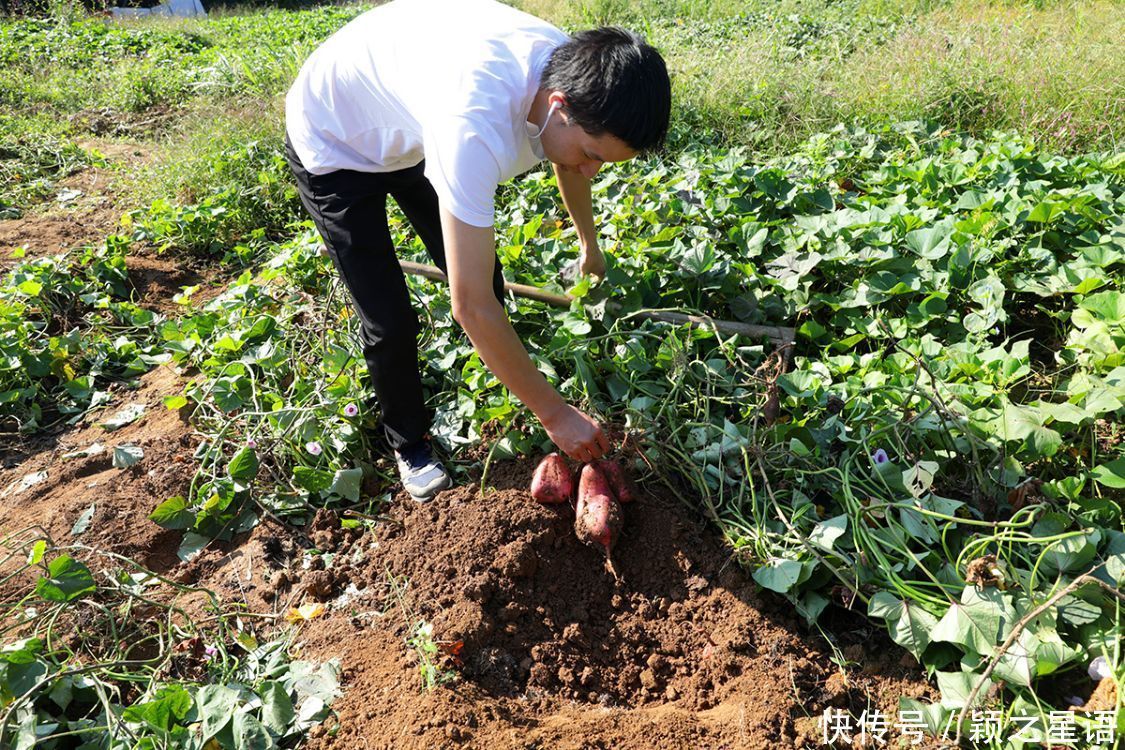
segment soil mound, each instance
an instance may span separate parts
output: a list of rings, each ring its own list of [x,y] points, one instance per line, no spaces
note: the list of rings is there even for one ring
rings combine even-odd
[[[533,463],[503,465],[491,488],[461,487],[424,506],[400,499],[372,535],[340,530],[334,514],[320,512],[308,531],[323,556],[307,570],[287,572],[283,581],[306,598],[333,601],[333,615],[305,626],[306,654],[342,657],[348,691],[338,704],[340,727],[318,738],[317,747],[442,747],[465,743],[477,747],[797,747],[820,742],[815,720],[825,707],[883,708],[893,718],[900,695],[919,697],[927,690],[916,670],[890,648],[874,658],[859,644],[872,633],[857,634],[851,649],[868,671],[845,677],[820,648],[801,635],[787,603],[758,593],[712,530],[676,498],[647,490],[625,510],[625,530],[614,552],[614,576],[601,553],[580,543],[574,535],[572,509],[533,503],[527,490]],[[458,680],[432,692],[422,692],[418,662],[408,645],[420,620],[431,624],[438,668],[455,671]]]

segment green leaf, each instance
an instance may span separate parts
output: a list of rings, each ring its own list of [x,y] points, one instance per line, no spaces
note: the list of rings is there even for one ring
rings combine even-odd
[[[136,403],[125,406],[121,409],[109,419],[99,425],[107,431],[114,431],[134,422],[138,420],[145,412],[146,408],[144,404]]]
[[[340,665],[337,659],[333,659],[320,664],[304,661],[291,662],[289,676],[286,682],[289,690],[296,693],[296,704],[301,705],[300,714],[306,717],[320,713],[307,708],[309,703],[315,700],[324,706],[330,704],[340,693],[339,685]]]
[[[902,482],[915,498],[919,498],[928,493],[933,483],[934,478],[939,468],[937,463],[929,461],[921,461],[902,473]]]
[[[41,539],[34,543],[32,549],[29,553],[27,560],[27,565],[38,565],[43,559],[47,544],[45,540]]]
[[[198,691],[195,697],[199,718],[202,724],[202,735],[199,740],[204,743],[223,730],[232,720],[240,704],[238,692],[223,685],[210,684],[202,686]]]
[[[32,750],[38,744],[37,729],[37,713],[29,710],[16,726],[17,732],[12,750]]]
[[[805,571],[805,565],[800,561],[785,559],[774,559],[754,571],[751,577],[765,588],[784,594],[807,578]]]
[[[941,734],[946,728],[948,711],[939,704],[926,704],[910,698],[899,698],[900,717],[905,721],[907,711],[915,714],[915,718],[920,720],[912,723],[921,725],[926,733],[935,737]]]
[[[188,401],[186,397],[182,395],[177,395],[175,396],[168,396],[163,398],[163,403],[166,408],[170,410],[178,410],[188,405]]]
[[[1092,470],[1091,474],[1096,481],[1104,486],[1115,489],[1121,489],[1125,488],[1125,455],[1107,463],[1102,464],[1096,467]]]
[[[1077,649],[1071,648],[1064,643],[1053,626],[1041,624],[1034,628],[1035,635],[1040,643],[1035,653],[1035,674],[1041,676],[1054,673],[1061,666],[1077,658],[1080,653]]]
[[[1097,622],[1102,616],[1101,607],[1074,596],[1067,596],[1059,601],[1058,615],[1061,620],[1074,627],[1079,627]]]
[[[0,647],[0,662],[11,664],[29,664],[35,661],[37,656],[42,650],[42,640],[38,638],[26,638],[9,643]]]
[[[36,584],[36,594],[42,599],[55,602],[68,602],[88,592],[95,590],[96,586],[91,572],[87,566],[68,555],[62,555],[49,562],[47,575],[40,578]]]
[[[363,472],[361,468],[345,469],[336,471],[329,489],[330,493],[354,502],[359,502]]]
[[[931,632],[937,624],[937,618],[917,605],[900,599],[887,592],[878,592],[870,599],[868,612],[871,617],[880,617],[886,620],[890,634],[894,641],[908,650],[921,662],[923,653],[931,641]]]
[[[30,297],[35,297],[39,295],[43,288],[43,285],[39,282],[29,279],[18,284],[16,288],[22,293]]]
[[[1048,223],[1062,214],[1065,210],[1065,204],[1058,201],[1044,200],[1035,206],[1028,214],[1026,220],[1030,222],[1043,223]]]
[[[1029,630],[1024,630],[1017,639],[1001,657],[994,669],[994,674],[1000,679],[1008,683],[1015,684],[1025,687],[1031,687],[1032,676],[1037,676],[1036,654],[1040,646],[1038,638]]]
[[[1100,540],[1100,533],[1096,530],[1092,529],[1081,535],[1064,539],[1052,544],[1049,550],[1044,553],[1043,562],[1045,569],[1063,572],[1071,571],[1076,572],[1085,570],[1096,555],[1096,548]]]
[[[1087,296],[1079,305],[1081,309],[1089,311],[1102,321],[1120,326],[1125,324],[1125,293],[1116,291],[1107,291]]]
[[[906,243],[908,247],[923,258],[935,260],[948,254],[952,232],[952,219],[940,222],[929,228],[915,230],[906,234]]]
[[[1092,416],[1083,410],[1068,402],[1056,403],[1051,403],[1039,402],[1038,407],[1041,414],[1057,422],[1062,422],[1068,424],[1078,425]]]
[[[748,223],[741,226],[742,239],[740,243],[742,246],[742,257],[745,259],[753,258],[761,255],[763,248],[768,237],[768,229],[765,227],[758,228],[757,223]],[[753,232],[752,236],[749,232]]]
[[[122,717],[128,722],[145,722],[157,730],[170,731],[173,725],[185,719],[193,705],[191,695],[181,685],[169,685],[158,690],[151,700],[135,704],[125,709]]]
[[[174,496],[159,504],[150,515],[149,519],[165,529],[178,530],[190,528],[195,524],[195,515],[190,509],[184,497],[180,496]]]
[[[848,519],[848,515],[840,515],[817,524],[808,535],[808,541],[813,544],[827,551],[832,551],[835,541],[841,537],[846,531]]]
[[[1007,441],[1015,441],[1024,440],[1041,424],[1035,411],[1012,403],[1006,399],[1003,403],[1002,419],[998,436]]]
[[[185,533],[177,552],[178,557],[184,562],[188,562],[201,552],[211,541],[210,537],[190,531]]]
[[[144,456],[144,452],[141,447],[133,445],[119,445],[114,447],[112,458],[112,466],[115,468],[128,468],[138,463]]]
[[[1026,446],[1033,452],[1036,457],[1049,457],[1055,455],[1062,445],[1062,438],[1059,432],[1046,427],[1036,426],[1032,430],[1026,442]]]
[[[1103,569],[1109,583],[1119,585],[1125,584],[1125,533],[1114,530],[1107,530],[1109,542],[1102,554],[1105,563]]]
[[[804,592],[794,603],[796,611],[802,616],[808,626],[813,626],[829,602],[826,597],[813,590],[809,590]]]
[[[980,679],[978,675],[968,672],[937,672],[936,677],[941,696],[941,707],[949,709],[959,709],[965,706],[968,702],[969,697]],[[991,688],[992,680],[985,680],[984,684],[978,692],[975,700],[979,702],[985,697]]]
[[[293,482],[299,487],[313,493],[323,492],[327,490],[331,487],[335,477],[332,472],[301,466],[296,466],[293,471]]]
[[[234,718],[234,744],[235,750],[270,750],[275,747],[275,742],[261,722],[251,712],[238,712]]]
[[[250,483],[255,477],[259,469],[259,463],[255,450],[247,446],[240,449],[232,458],[227,467],[228,474],[233,480],[246,484]]]
[[[258,692],[262,702],[262,723],[278,737],[284,737],[289,731],[295,717],[293,702],[288,692],[280,682],[274,681],[265,681]]]
[[[930,636],[933,641],[954,643],[962,646],[971,652],[982,655],[992,654],[1000,628],[1001,618],[993,607],[976,604],[970,606],[963,603],[954,603],[933,629]],[[973,587],[967,587],[965,591],[971,591]]]

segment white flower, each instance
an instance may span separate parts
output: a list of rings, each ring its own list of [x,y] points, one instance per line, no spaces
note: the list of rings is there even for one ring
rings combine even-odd
[[[1088,668],[1088,674],[1092,680],[1099,681],[1113,676],[1113,672],[1104,656],[1097,656],[1090,664]]]
[[[344,414],[348,417],[353,417],[357,415],[359,411],[358,407],[354,404],[348,404],[344,409]]]
[[[305,444],[305,448],[308,453],[314,456],[319,456],[322,452],[322,447],[319,442],[311,441]]]

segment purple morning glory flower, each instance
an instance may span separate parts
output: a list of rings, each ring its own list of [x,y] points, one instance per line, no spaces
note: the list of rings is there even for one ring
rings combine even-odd
[[[311,441],[305,444],[305,448],[308,453],[314,456],[319,456],[322,452],[322,447],[319,442]]]
[[[348,404],[344,409],[344,414],[348,417],[355,417],[359,412],[358,407],[354,404]]]
[[[873,462],[877,465],[881,465],[890,461],[888,454],[883,448],[878,448],[872,455]]]
[[[257,442],[252,437],[246,441],[246,447],[253,449],[257,449]]]
[[[210,660],[218,654],[218,650],[215,646],[211,645],[205,645],[204,650],[206,657]]]
[[[1110,666],[1104,656],[1097,656],[1090,664],[1088,668],[1088,673],[1091,679],[1098,681],[1113,676],[1113,672]]]

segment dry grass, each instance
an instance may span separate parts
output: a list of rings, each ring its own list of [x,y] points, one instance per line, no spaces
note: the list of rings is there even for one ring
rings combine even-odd
[[[706,131],[714,138],[767,151],[782,150],[816,132],[842,122],[876,125],[911,119],[931,119],[953,129],[982,133],[994,128],[1017,130],[1063,152],[1118,149],[1125,134],[1123,115],[1125,60],[1119,40],[1125,38],[1125,15],[1118,0],[1031,3],[1021,2],[894,0],[784,0],[773,4],[655,0],[632,3],[611,0],[565,3],[558,0],[519,0],[518,6],[570,29],[614,22],[640,30],[664,53],[672,73],[679,134],[693,138]],[[794,31],[813,28],[814,40],[794,43]]]
[[[894,117],[898,119],[933,118],[960,129],[981,131],[990,128],[1015,129],[1034,135],[1051,148],[1068,151],[1091,144],[1107,148],[1119,147],[1125,98],[1125,59],[1120,42],[1125,36],[1125,16],[1118,2],[1067,3],[1038,9],[1024,5],[1002,5],[965,1],[922,17],[884,46],[863,50],[824,77],[827,96],[843,118]]]

